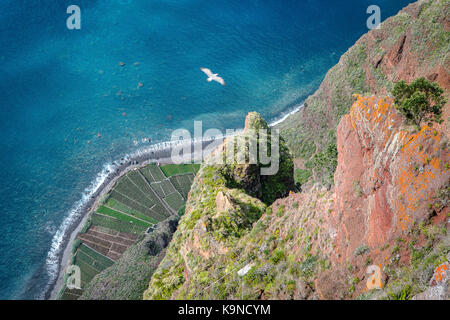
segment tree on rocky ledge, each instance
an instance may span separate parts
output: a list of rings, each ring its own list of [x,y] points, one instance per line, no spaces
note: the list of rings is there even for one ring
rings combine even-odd
[[[422,122],[425,121],[430,126],[432,126],[433,122],[441,123],[442,109],[446,102],[446,101],[443,95],[443,89],[436,83],[432,83],[424,78],[418,78],[408,85],[405,81],[401,80],[395,84],[392,94],[395,100],[396,108],[406,119],[407,122],[416,125],[419,129]]]

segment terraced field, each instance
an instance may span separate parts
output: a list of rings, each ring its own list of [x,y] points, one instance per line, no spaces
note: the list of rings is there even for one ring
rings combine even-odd
[[[136,212],[134,216],[115,210],[109,207],[103,205],[97,209],[97,212],[114,218],[145,227],[149,227],[150,225],[154,223],[155,220],[146,216]]]
[[[132,234],[137,234],[145,232],[146,228],[141,226],[132,224],[115,218],[99,214],[95,212],[91,214],[90,221],[92,225],[120,232]]]
[[[78,237],[83,243],[94,249],[103,255],[108,257],[112,260],[117,260],[129,246],[133,244],[138,237],[137,235],[130,234],[99,227],[97,226],[92,226],[87,232],[78,234]]]
[[[174,175],[169,178],[172,184],[180,193],[186,200],[194,178],[194,174],[190,173],[187,174],[181,175]]]
[[[158,166],[154,164],[151,164],[140,170],[145,177],[150,182],[160,181],[166,178],[163,173]]]
[[[105,269],[114,264],[113,260],[103,255],[97,251],[82,243],[79,246],[74,256],[73,264],[80,268],[81,276],[81,288],[85,287],[88,282],[92,280],[93,277]],[[66,300],[70,300],[77,299],[82,293],[82,289],[69,289],[64,287],[62,292],[61,299]]]
[[[185,200],[181,195],[180,193],[176,192],[173,193],[165,197],[164,200],[167,204],[177,212],[183,206],[185,202]]]
[[[182,164],[178,165],[172,164],[167,164],[165,165],[161,165],[161,169],[167,178],[168,177],[175,175],[180,175],[189,173],[193,173],[196,174],[200,168],[200,164]]]
[[[182,165],[160,165],[150,164],[143,168],[132,170],[120,178],[104,199],[95,212],[91,212],[88,220],[82,231],[77,235],[77,239],[74,245],[71,263],[78,266],[81,272],[81,288],[85,286],[96,275],[113,264],[145,231],[153,228],[154,224],[163,221],[183,208],[195,174],[199,170],[199,165],[192,164]],[[59,293],[59,299],[76,299],[82,294],[83,289],[69,289],[63,286]]]

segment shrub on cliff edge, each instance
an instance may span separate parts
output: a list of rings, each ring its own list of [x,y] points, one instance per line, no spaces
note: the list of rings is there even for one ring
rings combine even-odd
[[[407,122],[416,125],[419,129],[422,122],[426,122],[430,127],[435,122],[441,123],[442,109],[446,102],[446,101],[443,95],[443,89],[436,83],[432,83],[424,78],[418,78],[408,85],[405,81],[402,80],[396,83],[392,92],[396,104],[396,108],[405,118]]]

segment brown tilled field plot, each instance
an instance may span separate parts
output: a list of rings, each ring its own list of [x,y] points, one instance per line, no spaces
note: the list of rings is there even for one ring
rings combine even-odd
[[[132,245],[137,238],[137,235],[134,235],[116,231],[108,230],[94,226],[91,226],[87,232],[78,234],[78,238],[87,245],[102,254],[110,258],[115,261],[123,254],[128,247]]]

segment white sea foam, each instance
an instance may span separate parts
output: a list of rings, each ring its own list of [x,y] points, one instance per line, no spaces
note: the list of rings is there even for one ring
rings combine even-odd
[[[297,106],[292,110],[283,115],[277,120],[275,120],[268,125],[271,127],[276,126],[284,121],[290,116],[298,112],[304,105],[304,104]]]
[[[92,195],[96,193],[105,181],[109,174],[115,169],[115,165],[108,163],[103,166],[102,170],[85,190],[82,195],[81,199],[76,202],[53,237],[50,250],[48,252],[46,261],[47,271],[50,278],[49,286],[55,281],[58,275],[59,267],[59,258],[64,249],[63,245],[66,236],[69,236],[68,231],[74,222],[79,218],[82,213],[82,210],[84,206],[89,200]]]

